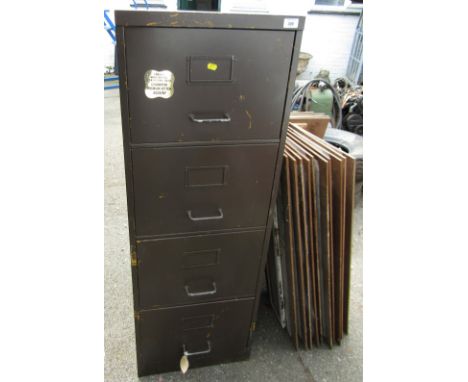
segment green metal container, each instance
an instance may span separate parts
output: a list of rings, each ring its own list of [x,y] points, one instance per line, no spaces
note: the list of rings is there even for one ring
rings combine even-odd
[[[312,111],[318,113],[323,113],[327,115],[331,118],[333,117],[332,113],[333,103],[333,92],[329,89],[309,88],[307,95],[306,107],[306,111]]]

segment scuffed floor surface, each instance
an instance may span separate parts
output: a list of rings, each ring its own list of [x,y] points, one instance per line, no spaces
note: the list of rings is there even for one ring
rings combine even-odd
[[[177,372],[141,378],[137,378],[134,338],[131,273],[128,238],[126,204],[125,184],[118,90],[106,91],[104,102],[105,114],[105,371],[105,382],[130,381],[152,382],[189,381],[208,382],[212,381],[267,382],[304,381],[315,382],[362,381],[362,202],[360,196],[356,201],[353,244],[351,302],[349,335],[343,340],[342,345],[331,350],[324,348],[296,352],[286,332],[281,329],[271,309],[266,304],[261,304],[257,324],[257,328],[253,338],[251,358],[247,361],[188,370],[190,371],[184,376]]]

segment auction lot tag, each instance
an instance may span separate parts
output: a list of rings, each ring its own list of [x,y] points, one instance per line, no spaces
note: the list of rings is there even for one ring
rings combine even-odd
[[[299,24],[299,19],[297,18],[286,18],[284,19],[283,28],[297,28]]]
[[[174,91],[174,87],[173,86],[175,78],[173,73],[168,70],[159,71],[155,70],[147,70],[144,76],[145,86],[145,94],[147,97],[152,99],[160,97],[165,99],[169,98],[173,95]]]

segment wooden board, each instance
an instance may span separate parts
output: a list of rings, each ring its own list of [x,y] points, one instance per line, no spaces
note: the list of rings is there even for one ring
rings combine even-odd
[[[354,200],[355,161],[347,154],[296,124],[290,124],[287,134],[279,195],[277,202],[277,221],[274,225],[273,242],[274,247],[269,256],[277,262],[275,266],[269,263],[269,272],[275,272],[274,277],[269,277],[269,288],[274,288],[272,284],[274,279],[281,280],[283,290],[279,288],[273,292],[278,319],[286,328],[291,337],[296,348],[302,347],[306,349],[326,343],[330,347],[341,342],[343,335],[348,333],[349,296],[350,280],[350,265],[352,242],[352,223]]]
[[[301,165],[301,158],[297,156],[294,152],[287,147],[286,149],[290,158],[290,162],[292,178],[292,197],[293,205],[292,207],[293,215],[294,238],[296,257],[296,269],[298,277],[298,288],[299,322],[299,336],[302,340],[305,347],[309,348],[308,339],[308,331],[306,307],[306,290],[305,267],[305,262],[303,250],[301,215],[299,176],[299,168]]]
[[[320,216],[321,236],[321,258],[322,286],[322,314],[325,313],[321,323],[324,328],[324,336],[330,347],[333,345],[334,331],[334,312],[333,277],[333,265],[332,220],[331,191],[331,161],[323,155],[317,152],[314,152],[312,148],[308,147],[308,150],[313,153],[318,161],[320,172],[320,208],[321,212]],[[289,131],[287,141],[290,137]]]
[[[352,238],[353,216],[354,206],[355,184],[356,164],[355,160],[351,156],[347,155],[347,168],[346,189],[347,199],[345,229],[345,251],[343,272],[344,272],[344,305],[343,309],[344,333],[348,335],[349,304],[350,294],[351,255],[352,251]]]
[[[321,113],[305,112],[292,112],[290,115],[289,121],[294,124],[298,123],[309,132],[321,138],[323,138],[325,134],[328,124],[330,121],[330,117],[325,114]]]
[[[283,170],[284,177],[283,178],[282,184],[284,199],[286,207],[285,212],[286,234],[285,232],[287,247],[287,258],[289,261],[288,272],[290,283],[288,284],[289,288],[289,293],[291,304],[291,329],[294,346],[298,349],[299,347],[298,334],[298,317],[297,294],[297,277],[294,241],[292,209],[292,198],[290,186],[291,182],[290,171],[290,158],[285,152]]]
[[[329,145],[320,143],[324,142],[310,134],[306,136],[302,135],[300,130],[294,128],[291,133],[307,142],[313,149],[330,158],[332,169],[332,198],[333,228],[332,232],[333,250],[333,273],[334,303],[334,339],[338,344],[341,340],[343,335],[343,293],[344,295],[343,281],[345,226],[344,227],[346,195],[345,192],[346,186],[345,182],[346,178],[346,158]]]
[[[322,301],[322,312],[326,312],[324,319],[323,326],[325,326],[325,331],[324,335],[330,347],[333,345],[335,334],[335,307],[334,284],[333,227],[332,188],[331,169],[331,161],[329,157],[326,153],[322,153],[316,150],[304,140],[296,140],[318,160],[321,174],[320,183],[320,224],[322,228],[321,247],[321,254],[322,292],[323,296]],[[294,139],[294,135],[288,130],[288,138]]]
[[[350,277],[350,264],[352,244],[352,229],[354,204],[355,182],[355,176],[356,168],[355,159],[348,154],[309,133],[300,129],[295,129],[329,151],[345,159],[346,168],[343,185],[343,198],[345,202],[345,207],[343,211],[343,252],[341,272],[341,277],[343,281],[341,303],[341,310],[343,325],[343,332],[347,335],[348,329],[349,303]]]
[[[296,155],[302,158],[301,178],[301,202],[303,218],[302,221],[303,244],[305,261],[305,272],[307,287],[307,316],[309,328],[309,342],[318,345],[318,338],[319,334],[317,318],[317,311],[315,280],[315,276],[313,256],[313,241],[311,219],[311,212],[310,208],[311,202],[311,189],[310,185],[311,181],[311,159],[305,151],[291,141],[289,141],[289,147],[294,149]]]

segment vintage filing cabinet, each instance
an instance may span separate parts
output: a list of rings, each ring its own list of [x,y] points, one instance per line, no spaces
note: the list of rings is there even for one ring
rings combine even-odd
[[[135,318],[138,375],[178,370],[181,357],[186,354],[192,367],[247,358],[255,323],[271,225],[271,213],[276,194],[304,19],[303,17],[258,15],[116,11],[120,80],[120,88]]]

